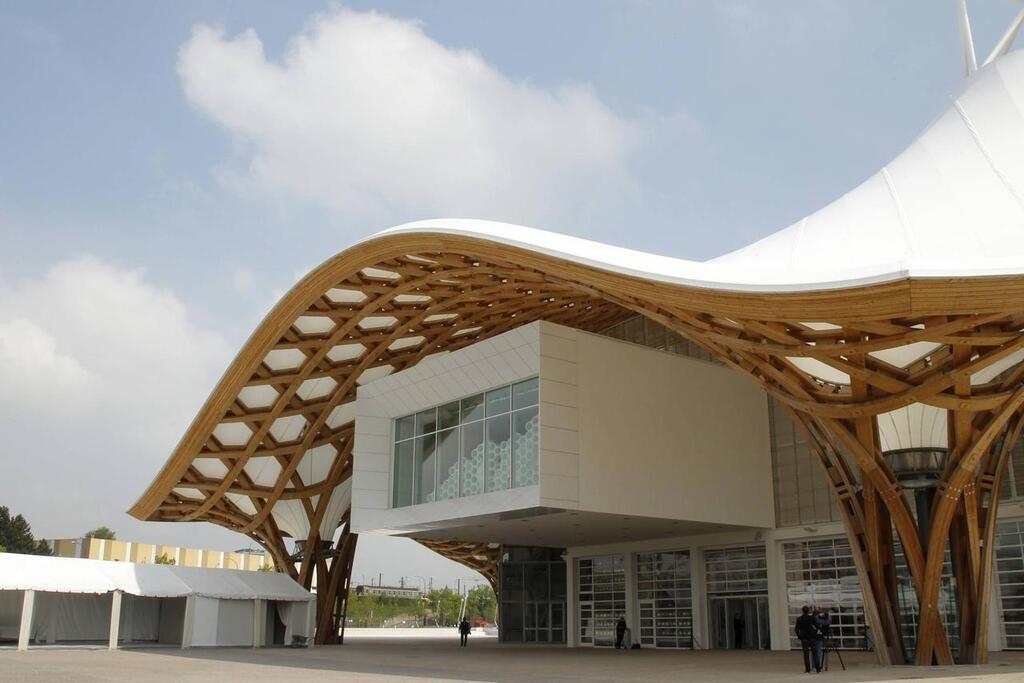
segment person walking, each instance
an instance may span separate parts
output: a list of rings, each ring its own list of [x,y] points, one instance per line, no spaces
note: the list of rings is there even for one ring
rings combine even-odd
[[[616,625],[616,635],[615,648],[619,650],[622,646],[627,628],[627,624],[624,616],[621,615]]]
[[[460,622],[458,628],[460,635],[460,647],[466,647],[468,642],[468,635],[470,634],[471,628],[470,624],[467,618],[464,616]]]
[[[818,627],[815,619],[811,614],[811,607],[803,606],[801,616],[797,618],[795,625],[796,636],[800,640],[806,674],[811,672],[812,664],[816,672],[821,673],[821,642],[818,638]]]

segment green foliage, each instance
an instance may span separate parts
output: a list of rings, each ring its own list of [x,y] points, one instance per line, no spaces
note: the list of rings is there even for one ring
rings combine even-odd
[[[497,602],[494,591],[490,585],[482,585],[476,587],[469,591],[467,598],[466,615],[472,623],[476,618],[480,618],[492,623],[495,622]]]
[[[421,624],[427,612],[427,604],[421,599],[371,595],[356,595],[354,590],[349,593],[346,616],[353,626],[362,627],[380,627],[400,620],[413,621]]]
[[[264,564],[260,565],[257,571],[271,573],[275,571],[275,567],[270,564]]]
[[[37,541],[32,535],[30,526],[26,519],[20,514],[12,517],[9,508],[5,506],[0,506],[0,546],[4,547],[4,552],[39,555],[52,555],[52,550],[47,542],[43,540]]]
[[[176,563],[175,559],[169,557],[166,553],[162,553],[161,555],[155,558],[154,563],[161,565],[175,565]]]
[[[101,526],[85,533],[85,538],[92,538],[104,540],[116,540],[116,533],[107,527],[105,526]]]
[[[429,613],[428,617],[432,623],[438,626],[453,626],[457,624],[461,605],[461,597],[453,590],[446,588],[433,590],[429,594]]]
[[[2,553],[6,552],[6,548],[1,543],[0,545],[0,553]]]

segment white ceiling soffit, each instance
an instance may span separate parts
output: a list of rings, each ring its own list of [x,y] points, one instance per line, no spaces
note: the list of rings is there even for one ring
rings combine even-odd
[[[849,375],[836,369],[829,365],[817,359],[808,357],[786,357],[795,367],[816,378],[828,383],[843,385],[847,385],[851,382]]]
[[[337,450],[330,443],[308,450],[304,453],[300,463],[296,470],[305,485],[310,486],[325,481],[337,454]]]
[[[899,368],[905,368],[933,352],[942,345],[927,341],[912,343],[897,347],[871,352],[868,355]]]
[[[289,499],[287,500],[278,500],[273,507],[272,514],[277,525],[282,531],[290,535],[293,539],[304,540],[308,537],[309,527],[308,518],[301,500]]]
[[[256,516],[257,512],[256,508],[251,499],[247,496],[242,494],[228,492],[224,494],[237,508],[248,515]]]
[[[876,419],[878,426],[880,445],[883,452],[899,449],[935,447],[946,448],[948,443],[947,420],[947,410],[919,403],[915,403],[890,412],[878,415]]]
[[[356,401],[350,401],[334,408],[326,421],[327,426],[331,429],[336,429],[346,424],[350,423],[355,419],[356,413]]]
[[[268,385],[256,385],[242,388],[239,392],[238,397],[240,402],[249,410],[259,409],[263,409],[271,407],[280,394],[272,387]]]
[[[971,382],[973,385],[984,384],[994,380],[997,376],[1021,362],[1024,358],[1024,350],[1019,350],[1008,355],[1002,359],[971,375]]]
[[[195,458],[192,463],[192,467],[198,471],[203,476],[210,479],[223,479],[228,472],[228,468],[221,460],[213,458]]]
[[[279,475],[281,471],[281,466],[275,457],[255,457],[249,459],[243,467],[244,470],[255,484],[259,486],[272,487],[276,484]]]
[[[245,423],[239,422],[219,423],[213,430],[213,435],[220,444],[227,447],[242,446],[246,445],[252,435],[252,431]]]
[[[325,539],[331,539],[343,514],[349,507],[351,503],[351,477],[337,486],[332,493],[320,525],[320,538]]]
[[[325,397],[331,393],[338,384],[333,378],[327,377],[321,377],[307,380],[302,383],[296,391],[296,394],[301,400],[306,401]]]

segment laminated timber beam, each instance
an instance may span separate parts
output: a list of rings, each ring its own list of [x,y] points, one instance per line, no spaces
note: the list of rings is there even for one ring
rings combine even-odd
[[[317,268],[284,297],[247,342],[154,482],[130,511],[141,519],[211,521],[250,535],[280,557],[285,536],[306,539],[309,548],[344,523],[350,506],[345,487],[351,478],[351,404],[360,381],[414,366],[431,354],[458,349],[538,319],[595,332],[634,315],[643,315],[692,340],[753,381],[786,406],[811,434],[843,513],[881,662],[900,662],[904,656],[894,575],[893,528],[902,546],[921,607],[916,662],[923,664],[954,661],[939,615],[937,600],[946,544],[970,549],[956,568],[961,625],[970,631],[956,657],[960,661],[983,661],[987,621],[980,612],[989,602],[995,484],[1016,437],[1024,398],[1021,381],[1024,352],[1024,278],[998,276],[973,279],[911,278],[838,290],[768,293],[716,291],[654,281],[487,240],[438,232],[384,235],[347,250]],[[901,487],[880,451],[875,417],[914,404],[929,406],[949,414],[952,456],[936,499],[930,538],[922,544]],[[420,541],[496,580],[497,554],[482,545]],[[310,480],[307,458],[320,449],[329,449],[332,462],[320,479]],[[894,364],[885,353],[912,345],[927,349],[913,363]],[[303,501],[304,526],[276,513],[288,501]],[[348,578],[331,574],[317,579],[340,589]],[[231,441],[232,425],[244,425],[243,439]],[[264,404],[251,406],[253,390],[264,391]],[[277,428],[290,420],[299,427],[288,434]],[[219,475],[203,462],[220,462]]]

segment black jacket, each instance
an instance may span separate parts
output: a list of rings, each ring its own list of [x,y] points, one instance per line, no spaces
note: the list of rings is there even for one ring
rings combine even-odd
[[[796,619],[795,627],[795,631],[798,639],[802,641],[813,640],[818,637],[818,627],[815,618],[811,615],[802,615]]]

